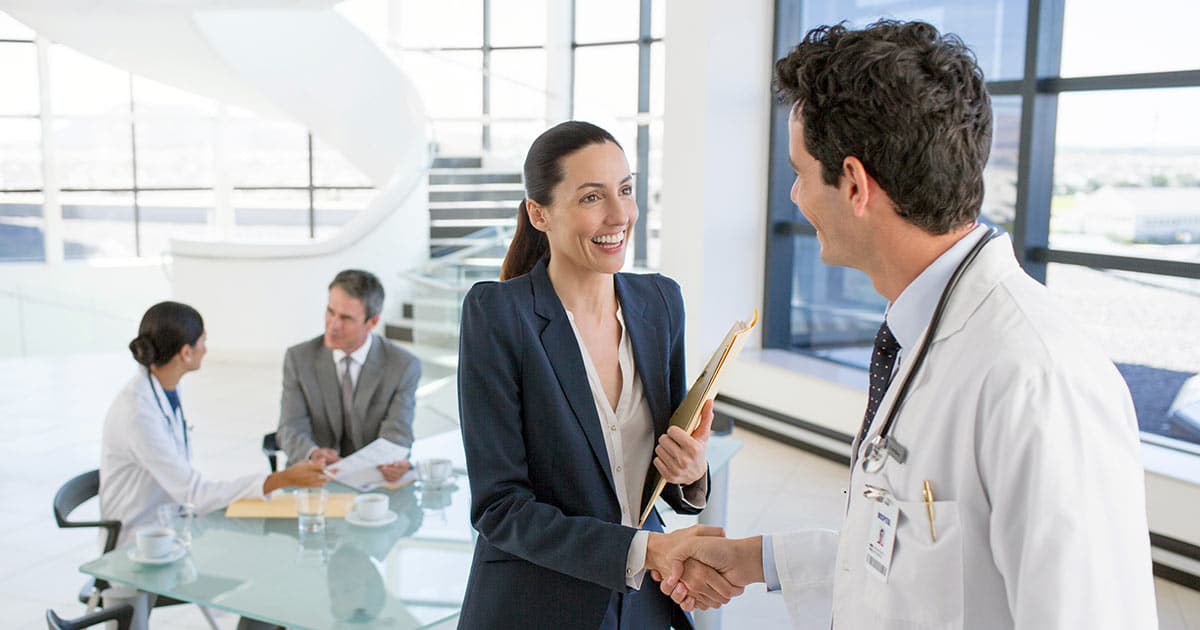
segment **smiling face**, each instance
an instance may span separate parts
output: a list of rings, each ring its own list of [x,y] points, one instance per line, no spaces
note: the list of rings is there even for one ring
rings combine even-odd
[[[624,153],[616,144],[607,142],[600,144],[591,144],[561,159],[564,177],[553,190],[553,203],[547,207],[529,201],[530,219],[533,226],[547,235],[552,262],[565,271],[613,274],[623,268],[628,240],[638,216],[633,181]]]
[[[805,145],[803,125],[797,110],[790,115],[789,130],[789,158],[795,177],[790,196],[801,212],[817,231],[821,259],[825,264],[854,267],[857,258],[856,249],[861,240],[854,230],[856,226],[852,205],[842,187],[849,185],[844,175],[838,185],[829,185],[823,180],[821,163],[810,154]]]

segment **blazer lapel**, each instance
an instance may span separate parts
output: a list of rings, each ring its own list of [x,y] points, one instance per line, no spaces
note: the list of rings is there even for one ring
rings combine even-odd
[[[544,259],[537,263],[530,273],[534,296],[534,310],[537,315],[547,321],[540,335],[541,342],[566,398],[583,432],[592,451],[605,473],[609,488],[616,494],[608,455],[592,393],[577,340],[562,305],[549,280]]]
[[[340,386],[339,376],[332,357],[332,352],[322,344],[317,347],[313,357],[313,361],[319,387],[326,413],[326,419],[333,434],[335,450],[341,439],[343,419],[340,398]]]
[[[615,282],[618,300],[620,301],[628,335],[631,343],[637,372],[642,381],[643,389],[654,423],[656,435],[660,435],[666,431],[671,410],[667,410],[665,367],[667,363],[664,349],[654,342],[659,339],[668,339],[668,334],[661,334],[657,331],[658,323],[647,317],[646,305],[628,286],[625,275],[618,273]]]
[[[355,445],[359,448],[366,446],[367,442],[372,440],[366,440],[364,434],[368,406],[374,392],[381,382],[383,371],[383,357],[384,349],[381,344],[388,343],[381,338],[373,338],[371,347],[360,372],[353,396],[354,421],[352,425],[352,437]]]

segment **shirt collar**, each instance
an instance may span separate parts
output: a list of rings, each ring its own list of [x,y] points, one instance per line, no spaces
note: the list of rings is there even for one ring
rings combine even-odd
[[[887,309],[885,321],[903,350],[913,348],[928,325],[942,293],[952,274],[984,232],[988,229],[986,225],[980,223],[935,260],[910,283]]]
[[[370,333],[365,341],[360,347],[349,354],[353,362],[358,365],[364,365],[367,356],[373,343],[374,334]],[[343,359],[348,354],[340,349],[333,349],[332,352],[334,362],[340,365]]]

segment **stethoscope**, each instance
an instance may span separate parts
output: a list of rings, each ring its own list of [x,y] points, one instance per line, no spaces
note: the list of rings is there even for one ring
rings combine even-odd
[[[147,377],[153,397],[160,412],[166,421],[168,429],[173,433],[172,420],[172,416],[167,413],[162,405],[149,370],[147,370]],[[185,450],[185,458],[190,456],[190,447],[188,441],[188,429],[184,413],[181,404],[178,410]]]
[[[900,444],[891,434],[897,416],[912,384],[926,357],[950,297],[958,282],[987,243],[1001,234],[996,227],[989,227],[989,231],[975,244],[952,274],[940,297],[930,321],[927,333],[918,349],[910,369],[898,392],[879,433],[867,443],[862,464],[864,472],[874,474],[880,472],[890,456],[903,465],[907,458],[907,448]]]

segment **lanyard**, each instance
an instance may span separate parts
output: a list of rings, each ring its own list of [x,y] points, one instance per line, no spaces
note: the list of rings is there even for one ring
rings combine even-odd
[[[889,456],[894,457],[901,464],[907,459],[907,449],[891,436],[891,431],[909,390],[927,355],[949,300],[958,282],[988,242],[1000,235],[998,228],[990,227],[988,232],[976,243],[956,268],[949,279],[940,297],[930,321],[927,332],[913,360],[913,364],[901,386],[880,431],[867,445],[863,461],[863,470],[867,472],[879,472]]]
[[[154,385],[153,379],[148,369],[147,372],[147,378],[154,398],[160,412],[163,416],[167,424],[169,430],[173,432],[172,421],[172,416],[167,414],[161,403]],[[182,405],[179,406],[179,416],[185,449],[185,458],[190,458],[188,438],[188,431],[185,416],[182,409]]]

